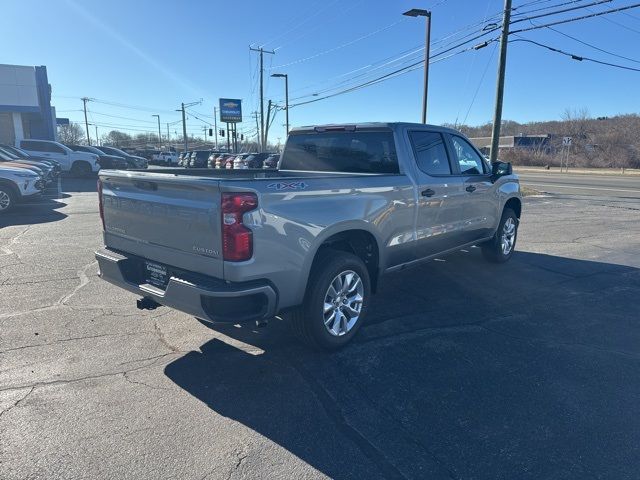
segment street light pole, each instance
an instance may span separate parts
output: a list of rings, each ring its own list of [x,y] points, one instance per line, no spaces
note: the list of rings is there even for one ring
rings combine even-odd
[[[426,31],[425,50],[424,73],[424,87],[423,98],[422,119],[422,123],[426,125],[428,91],[429,72],[430,50],[430,41],[431,19],[431,12],[426,10],[418,9],[412,9],[402,14],[404,15],[414,17],[422,16],[426,17]]]
[[[157,117],[158,125],[158,137],[159,147],[162,143],[161,132],[160,120],[160,116],[158,114],[154,114],[151,116],[156,117]]]
[[[284,78],[285,80],[285,102],[286,124],[286,131],[287,135],[288,135],[290,123],[289,125],[289,108],[288,85],[288,74],[281,74],[275,73],[270,76],[275,77]]]

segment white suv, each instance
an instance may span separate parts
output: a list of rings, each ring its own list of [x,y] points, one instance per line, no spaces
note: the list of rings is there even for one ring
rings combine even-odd
[[[92,172],[97,172],[100,168],[98,161],[98,155],[86,152],[78,152],[74,151],[62,144],[54,141],[27,139],[23,139],[17,142],[18,147],[35,156],[56,160],[60,163],[62,171],[69,172],[80,176],[89,174]]]
[[[41,177],[33,171],[21,168],[5,167],[0,167],[0,214],[7,212],[15,206],[15,204],[27,198],[41,193],[44,183]]]

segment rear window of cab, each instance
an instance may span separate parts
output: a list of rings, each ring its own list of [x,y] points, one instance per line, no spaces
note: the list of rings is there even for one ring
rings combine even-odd
[[[290,134],[283,152],[280,169],[285,170],[321,171],[360,173],[397,174],[399,169],[393,134],[390,130],[375,131],[339,131],[307,132]]]

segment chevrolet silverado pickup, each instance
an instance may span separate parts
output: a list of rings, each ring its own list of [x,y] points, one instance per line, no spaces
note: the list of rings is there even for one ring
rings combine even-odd
[[[153,169],[142,171],[100,171],[98,185],[101,215],[104,232],[104,247],[96,252],[101,278],[140,296],[138,308],[171,307],[209,322],[263,322],[279,314],[289,318],[296,333],[312,347],[336,350],[350,341],[365,321],[370,299],[382,275],[476,244],[488,260],[501,263],[513,256],[522,206],[519,181],[508,163],[497,162],[491,165],[461,133],[447,128],[411,123],[365,123],[352,125],[331,125],[296,128],[291,130],[276,170]]]

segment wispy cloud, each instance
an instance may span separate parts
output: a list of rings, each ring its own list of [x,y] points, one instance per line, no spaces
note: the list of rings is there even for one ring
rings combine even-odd
[[[167,78],[191,94],[202,98],[207,92],[192,83],[184,77],[178,74],[139,48],[119,32],[103,22],[80,5],[73,0],[65,0],[68,6],[79,15],[120,44],[139,58],[162,74]]]

